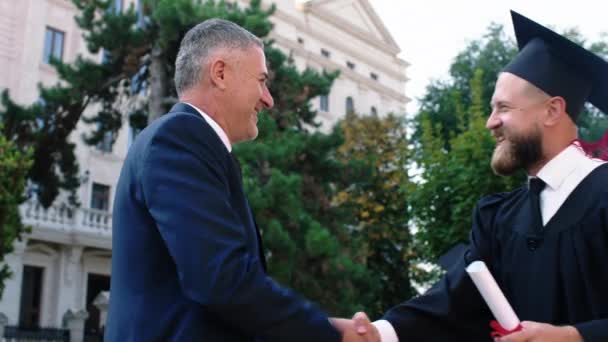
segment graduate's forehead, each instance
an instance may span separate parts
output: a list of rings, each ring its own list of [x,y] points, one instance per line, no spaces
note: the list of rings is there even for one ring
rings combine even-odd
[[[503,72],[499,74],[491,101],[491,105],[494,106],[500,103],[517,104],[525,100],[525,95],[526,89],[530,86],[529,82],[515,75],[508,72]]]

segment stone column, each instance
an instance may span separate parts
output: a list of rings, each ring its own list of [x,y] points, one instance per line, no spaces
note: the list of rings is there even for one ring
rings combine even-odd
[[[57,295],[57,305],[55,313],[55,317],[57,317],[57,324],[62,322],[58,320],[63,314],[71,308],[86,307],[86,303],[80,298],[84,296],[83,291],[84,284],[82,284],[82,261],[83,247],[75,245],[66,245],[62,247],[59,262],[59,269],[60,275],[59,280],[59,284]]]
[[[13,252],[5,257],[5,261],[12,273],[12,276],[6,280],[4,293],[0,301],[0,312],[11,318],[9,323],[16,324],[19,316],[22,279],[23,269],[23,262],[25,251],[27,244],[27,238],[23,237],[21,241],[15,241]]]
[[[2,341],[4,340],[4,336],[5,328],[8,324],[8,318],[2,313],[0,313],[0,341]]]
[[[83,309],[77,310],[70,309],[63,315],[63,321],[64,325],[70,332],[70,342],[84,342],[84,336],[85,322],[88,317],[87,311]]]

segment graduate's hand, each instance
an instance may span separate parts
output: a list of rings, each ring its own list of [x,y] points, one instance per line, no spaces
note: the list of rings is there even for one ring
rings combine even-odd
[[[522,330],[499,338],[495,338],[495,342],[583,342],[583,340],[577,329],[572,326],[556,326],[548,324],[528,321],[521,322]]]

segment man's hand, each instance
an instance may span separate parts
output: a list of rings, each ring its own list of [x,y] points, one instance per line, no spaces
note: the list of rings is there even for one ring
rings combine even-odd
[[[583,340],[577,329],[571,326],[556,326],[548,324],[528,321],[520,322],[523,328],[522,330],[494,340],[497,342],[572,342],[583,342]]]
[[[342,342],[365,342],[365,339],[360,337],[355,331],[355,327],[353,321],[349,319],[337,318],[330,318],[330,321],[335,328],[339,331],[342,336]]]
[[[342,335],[342,342],[380,342],[380,337],[378,331],[371,323],[368,318],[363,312],[355,314],[352,320],[339,318],[331,318],[330,320],[333,325]]]
[[[381,342],[380,335],[376,327],[372,324],[367,316],[364,312],[357,312],[353,317],[354,324],[356,333],[360,336],[365,338],[365,341],[370,342]]]

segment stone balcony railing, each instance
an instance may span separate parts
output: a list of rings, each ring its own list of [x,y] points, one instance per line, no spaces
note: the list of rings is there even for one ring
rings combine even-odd
[[[106,211],[88,208],[83,208],[71,207],[65,204],[53,204],[49,208],[45,208],[35,200],[28,200],[20,206],[20,211],[23,224],[32,227],[31,237],[49,240],[65,240],[61,238],[69,235],[72,240],[75,237],[81,237],[87,240],[99,240],[99,243],[95,242],[92,245],[108,246],[111,239],[111,230],[112,214]]]

